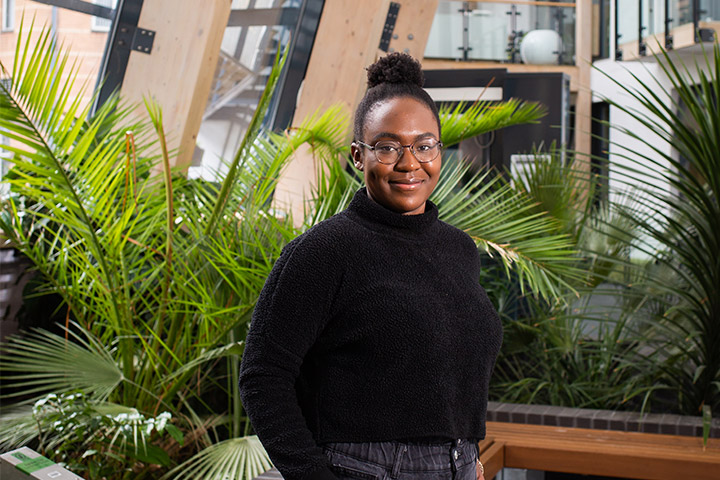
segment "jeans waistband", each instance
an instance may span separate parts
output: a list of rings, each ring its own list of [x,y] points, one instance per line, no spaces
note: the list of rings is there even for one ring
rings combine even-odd
[[[474,441],[459,439],[454,441],[438,444],[428,444],[413,442],[360,442],[356,443],[336,442],[322,445],[326,452],[344,455],[359,461],[368,463],[385,469],[390,472],[390,478],[396,478],[399,472],[413,472],[455,471],[463,466],[475,461],[477,457],[477,445]]]

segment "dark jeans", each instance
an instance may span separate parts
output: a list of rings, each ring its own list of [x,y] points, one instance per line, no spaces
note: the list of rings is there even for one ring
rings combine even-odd
[[[331,443],[323,445],[324,450],[330,461],[334,473],[342,480],[476,480],[477,445],[473,441],[463,440],[442,444],[430,444],[390,442],[344,443]]]

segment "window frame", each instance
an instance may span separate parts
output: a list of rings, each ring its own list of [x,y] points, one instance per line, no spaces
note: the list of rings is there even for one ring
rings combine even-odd
[[[95,16],[91,16],[91,31],[97,33],[105,33],[109,32],[112,26],[112,20],[99,17]],[[93,3],[96,4],[114,9],[118,8],[117,7],[117,0],[92,0]]]
[[[13,32],[15,29],[15,0],[2,0],[2,16],[0,28],[0,32]]]

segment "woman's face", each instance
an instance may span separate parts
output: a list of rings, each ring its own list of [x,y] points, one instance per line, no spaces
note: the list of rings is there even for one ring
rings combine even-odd
[[[351,150],[355,166],[363,172],[368,193],[372,200],[393,211],[404,214],[420,214],[425,212],[425,204],[437,184],[441,165],[441,155],[427,163],[419,163],[408,147],[403,149],[403,154],[395,164],[389,165],[378,162],[373,151],[354,143]],[[362,142],[372,146],[382,140],[390,140],[399,142],[403,145],[410,145],[418,140],[431,137],[439,142],[439,133],[436,118],[429,108],[423,103],[410,97],[396,97],[375,105],[368,114],[365,121]]]

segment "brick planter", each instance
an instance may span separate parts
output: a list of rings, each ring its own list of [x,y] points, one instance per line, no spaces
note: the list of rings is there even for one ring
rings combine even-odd
[[[688,436],[702,436],[703,429],[701,417],[697,417],[668,414],[654,414],[590,409],[535,405],[488,402],[487,421],[519,423],[576,428],[585,428],[634,432],[657,433]],[[713,417],[710,433],[710,438],[720,438],[720,419]]]

